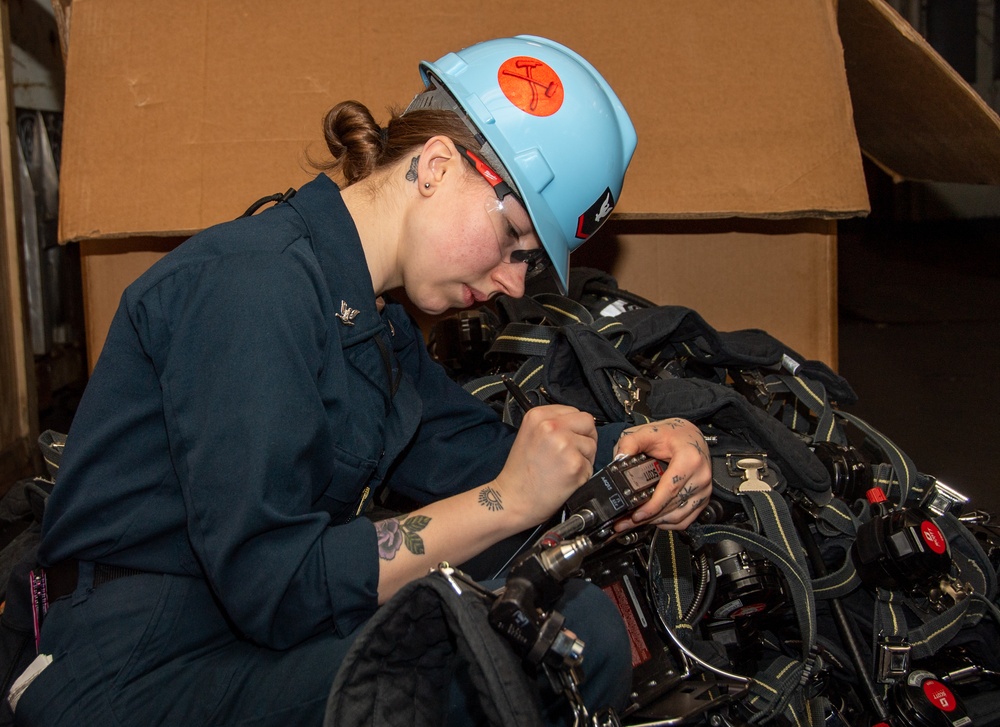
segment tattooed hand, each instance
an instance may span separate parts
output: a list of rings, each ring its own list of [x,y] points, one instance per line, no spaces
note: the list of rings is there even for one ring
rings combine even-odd
[[[621,531],[642,524],[654,524],[665,529],[684,529],[693,522],[707,503],[711,493],[712,473],[708,446],[699,429],[689,421],[677,417],[630,428],[624,431],[615,448],[615,454],[633,455],[641,452],[669,463],[650,499],[628,517],[616,523],[616,530]]]

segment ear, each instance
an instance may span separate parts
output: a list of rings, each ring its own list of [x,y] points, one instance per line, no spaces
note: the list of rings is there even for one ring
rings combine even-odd
[[[438,135],[427,140],[421,150],[417,171],[418,192],[424,196],[432,196],[439,186],[447,181],[451,181],[461,175],[462,160],[452,140],[446,136]]]

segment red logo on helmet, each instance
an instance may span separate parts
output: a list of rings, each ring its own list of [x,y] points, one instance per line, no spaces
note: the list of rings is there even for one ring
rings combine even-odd
[[[564,96],[562,81],[554,70],[542,61],[530,57],[520,56],[509,59],[502,64],[498,72],[499,86],[509,101],[522,111],[539,117],[550,116],[560,109]]]

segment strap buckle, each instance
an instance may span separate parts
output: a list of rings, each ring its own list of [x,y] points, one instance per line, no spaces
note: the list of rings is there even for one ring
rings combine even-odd
[[[651,415],[647,399],[653,387],[646,377],[637,376],[630,378],[626,377],[624,386],[622,390],[621,402],[627,416],[631,417],[634,413],[649,419]]]

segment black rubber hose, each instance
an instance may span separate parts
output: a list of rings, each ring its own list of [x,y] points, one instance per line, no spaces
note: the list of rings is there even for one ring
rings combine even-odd
[[[701,553],[697,560],[697,569],[699,573],[699,580],[694,597],[687,610],[682,617],[681,621],[695,627],[704,616],[714,597],[716,580],[714,576],[712,564],[707,554]]]

